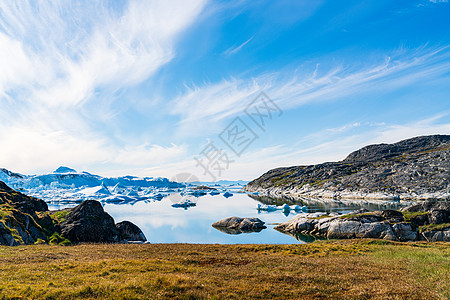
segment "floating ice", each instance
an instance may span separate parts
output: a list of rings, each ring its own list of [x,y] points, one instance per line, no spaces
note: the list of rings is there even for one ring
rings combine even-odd
[[[183,201],[178,203],[172,204],[172,207],[177,208],[184,208],[186,209],[193,206],[197,206],[195,205],[197,204],[189,199],[187,199]]]
[[[233,194],[227,191],[228,192],[226,192],[222,195],[226,198],[232,197],[233,195]]]
[[[24,175],[11,172],[5,169],[0,169],[0,179],[13,188],[28,195],[40,198],[48,202],[56,203],[63,202],[77,203],[89,199],[93,199],[105,202],[124,202],[141,201],[150,198],[158,200],[164,197],[163,192],[168,192],[178,190],[186,185],[170,181],[166,178],[140,177],[131,176],[115,177],[103,177],[86,172],[80,173],[73,169],[68,167],[59,167],[53,173],[38,175]]]
[[[290,205],[285,204],[282,206],[270,205],[258,204],[257,206],[257,210],[260,211],[269,211],[267,212],[275,211],[279,210],[285,212],[295,211],[296,212],[300,212],[304,211],[305,212],[307,211],[307,207],[305,206],[301,206],[297,205],[293,206],[288,206]]]

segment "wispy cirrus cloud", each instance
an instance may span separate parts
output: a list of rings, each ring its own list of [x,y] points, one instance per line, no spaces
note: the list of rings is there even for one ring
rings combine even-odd
[[[233,46],[224,51],[223,54],[227,56],[233,55],[237,53],[245,46],[254,38],[254,35],[247,40],[241,44],[237,46]]]
[[[230,169],[226,175],[230,178],[237,178],[245,180],[251,180],[273,168],[284,167],[299,165],[307,165],[342,160],[350,153],[362,147],[373,144],[386,143],[394,143],[401,140],[423,135],[444,134],[450,134],[450,123],[448,120],[448,114],[439,114],[428,118],[406,123],[396,124],[392,123],[386,124],[360,124],[355,132],[353,124],[349,124],[345,128],[332,128],[310,134],[297,141],[290,141],[293,143],[288,145],[284,144],[270,146],[245,153],[242,157],[231,164]],[[197,176],[202,177],[201,172]]]
[[[450,69],[450,47],[440,47],[434,48],[424,47],[416,50],[403,50],[399,53],[395,53],[371,64],[343,66],[339,65],[329,68],[323,67],[323,72],[318,65],[314,71],[308,72],[300,72],[296,71],[267,73],[247,80],[239,79],[224,80],[220,82],[192,88],[188,87],[185,93],[172,101],[173,108],[172,113],[180,117],[180,130],[185,131],[187,127],[200,129],[217,128],[217,123],[229,117],[241,114],[246,106],[259,92],[264,91],[283,109],[292,109],[308,103],[331,101],[351,95],[356,95],[370,92],[381,88],[385,91],[393,90],[427,80],[428,82],[448,80]],[[291,77],[285,73],[292,73]]]
[[[100,133],[90,124],[114,115],[113,111],[108,112],[110,104],[115,101],[114,94],[118,90],[136,85],[148,79],[158,70],[173,59],[175,53],[174,46],[181,33],[195,21],[206,4],[205,0],[184,1],[142,1],[110,2],[34,1],[4,2],[0,4],[0,108],[0,139],[5,142],[0,149],[0,165],[23,171],[36,170],[51,165],[43,156],[52,157],[53,162],[76,164],[108,161],[122,162],[121,153],[126,152],[132,156],[141,156],[145,150],[149,150],[149,156],[155,158],[159,146],[137,147],[133,155],[133,150],[114,143],[111,138]],[[104,106],[99,110],[84,110],[84,105],[97,102]],[[31,148],[34,143],[36,151],[20,151]],[[164,156],[168,151],[160,151]]]

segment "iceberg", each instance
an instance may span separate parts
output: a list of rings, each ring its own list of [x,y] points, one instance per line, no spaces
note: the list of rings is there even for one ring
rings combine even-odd
[[[305,206],[301,206],[297,205],[293,206],[288,206],[290,205],[285,204],[282,206],[270,205],[258,204],[257,206],[257,210],[260,211],[266,211],[270,212],[279,210],[284,212],[287,213],[292,212],[290,211],[301,212],[305,212],[307,211],[307,207]]]
[[[163,192],[185,188],[185,184],[169,181],[167,178],[139,177],[129,175],[120,177],[104,177],[84,171],[80,173],[74,169],[65,166],[61,166],[51,173],[38,175],[24,175],[12,172],[8,170],[0,168],[0,180],[13,188],[22,192],[28,195],[43,199],[48,202],[56,203],[63,202],[79,202],[89,199],[112,202],[120,202],[140,201],[144,199],[152,198],[158,200],[164,198]]]
[[[227,191],[222,195],[226,198],[228,198],[233,196],[233,194]]]
[[[189,199],[187,199],[183,201],[178,203],[172,204],[171,206],[175,208],[184,208],[186,209],[193,206],[197,206],[195,205],[197,204]]]

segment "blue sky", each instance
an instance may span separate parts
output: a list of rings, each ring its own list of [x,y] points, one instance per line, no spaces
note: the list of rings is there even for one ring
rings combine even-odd
[[[450,134],[450,4],[444,0],[377,1],[228,1],[184,0],[180,1],[20,1],[1,1],[0,6],[0,166],[22,173],[49,172],[63,165],[104,175],[174,176],[182,172],[190,172],[202,180],[223,179],[252,179],[273,167],[307,164],[343,159],[350,152],[370,143],[388,143],[423,134]],[[238,118],[253,132],[254,137],[238,157],[220,136]],[[271,99],[266,101],[280,109],[260,128],[244,111],[262,91]],[[222,170],[209,166],[208,173],[199,166],[195,158],[205,163],[205,152],[213,146],[221,151],[208,153],[221,158]]]

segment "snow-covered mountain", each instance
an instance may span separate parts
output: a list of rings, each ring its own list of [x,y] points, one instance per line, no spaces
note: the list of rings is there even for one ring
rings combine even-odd
[[[184,187],[184,185],[176,182],[171,182],[167,178],[139,177],[133,176],[111,177],[104,177],[86,172],[78,172],[74,169],[62,166],[58,168],[52,173],[39,175],[26,175],[12,172],[5,169],[0,169],[0,180],[13,188],[22,192],[28,195],[40,198],[49,202],[58,202],[62,201],[77,202],[89,199],[94,199],[107,202],[136,201],[155,197],[160,198],[162,192],[169,192]]]

